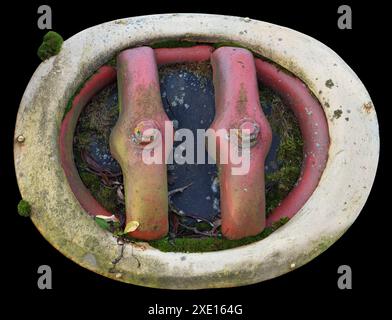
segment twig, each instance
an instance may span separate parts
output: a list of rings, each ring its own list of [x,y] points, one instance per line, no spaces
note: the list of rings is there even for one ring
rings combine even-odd
[[[174,189],[168,192],[168,197],[170,197],[174,194],[181,192],[182,194],[182,192],[193,184],[193,182],[192,182],[187,185],[186,186]]]
[[[114,273],[116,272],[115,270],[116,266],[120,261],[123,257],[124,249],[124,243],[118,245],[121,247],[121,248],[119,256],[115,258],[112,262],[113,267],[109,270],[110,273]]]

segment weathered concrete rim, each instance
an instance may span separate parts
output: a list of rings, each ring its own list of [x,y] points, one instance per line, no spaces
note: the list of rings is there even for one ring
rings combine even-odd
[[[84,30],[66,41],[59,55],[44,62],[38,67],[26,89],[20,105],[14,137],[22,134],[26,137],[23,143],[15,143],[14,155],[18,182],[22,197],[31,203],[33,209],[32,220],[46,239],[62,253],[84,267],[113,279],[144,286],[175,289],[193,289],[244,285],[258,282],[281,275],[308,262],[335,242],[355,220],[367,199],[375,176],[379,152],[379,141],[377,117],[369,95],[361,82],[354,73],[336,53],[316,40],[293,30],[264,22],[235,17],[199,14],[167,14],[129,18],[113,21]],[[264,240],[240,248],[208,253],[164,253],[145,245],[126,245],[123,257],[113,272],[111,263],[119,254],[120,248],[112,235],[101,229],[82,209],[72,193],[60,164],[58,142],[60,124],[67,103],[79,84],[116,53],[126,48],[166,39],[209,41],[231,41],[243,45],[286,68],[303,80],[322,103],[328,120],[331,142],[328,162],[318,187],[309,200],[290,222]]]

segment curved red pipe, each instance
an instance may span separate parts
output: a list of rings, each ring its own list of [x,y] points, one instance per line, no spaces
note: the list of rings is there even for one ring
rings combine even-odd
[[[188,62],[200,62],[209,60],[212,52],[214,49],[213,47],[206,45],[199,45],[191,47],[169,48],[160,48],[154,49],[156,61],[158,65],[177,63]]]
[[[290,218],[296,214],[310,197],[317,186],[327,161],[329,145],[330,142],[327,121],[323,110],[317,99],[312,96],[308,89],[302,81],[284,72],[274,65],[260,59],[255,59],[257,74],[259,81],[277,93],[292,110],[298,120],[304,143],[304,159],[299,180],[295,186],[277,208],[273,210],[267,219],[267,226],[283,217]]]
[[[218,158],[217,165],[219,169],[221,208],[221,230],[224,237],[230,239],[238,239],[259,234],[265,228],[265,196],[264,165],[265,158],[269,150],[272,138],[271,128],[260,105],[259,93],[253,54],[248,50],[242,48],[222,47],[215,51],[211,57],[215,92],[215,118],[209,129],[214,129],[218,155],[211,153],[209,155]],[[228,139],[217,134],[222,129],[227,132],[232,129],[239,129],[241,124],[244,120],[248,123],[257,126],[259,132],[254,140],[253,146],[249,148],[249,159],[241,153],[241,164],[248,162],[248,168],[240,174],[234,174],[233,169],[239,167],[238,163],[234,163],[232,158],[225,165],[219,158],[221,149],[227,156],[233,147],[224,142]]]
[[[86,82],[81,90],[73,99],[71,108],[65,116],[61,124],[59,141],[60,155],[61,163],[70,186],[75,196],[81,205],[89,214],[95,216],[100,215],[109,217],[113,215],[100,205],[96,199],[91,194],[82,181],[80,177],[74,161],[73,146],[73,137],[77,122],[81,112],[84,107],[97,93],[116,80],[116,72],[115,68],[108,66],[103,66],[89,79]]]

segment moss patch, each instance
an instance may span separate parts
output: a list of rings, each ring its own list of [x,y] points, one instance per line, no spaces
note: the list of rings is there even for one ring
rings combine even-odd
[[[112,95],[116,90],[116,84],[111,84],[95,96],[84,108],[80,116],[75,130],[73,150],[75,163],[82,181],[93,197],[108,211],[115,215],[123,224],[124,207],[119,198],[118,193],[119,186],[122,182],[121,172],[115,171],[115,167],[109,165],[110,160],[107,158],[110,154],[108,150],[110,133],[117,119],[118,115],[117,98]],[[117,233],[118,227],[109,222],[97,220],[97,223],[102,227],[112,232]],[[75,93],[75,96],[83,86],[83,83]]]
[[[187,47],[191,47],[199,44],[199,43],[192,41],[186,41],[170,40],[166,40],[164,41],[157,42],[155,43],[149,44],[150,47],[154,49],[159,48],[168,48]]]
[[[94,198],[106,209],[110,212],[114,213],[116,210],[116,202],[112,200],[117,198],[116,194],[116,190],[107,187],[103,185],[100,181],[99,177],[91,173],[85,171],[81,171],[80,176],[82,180],[85,185],[90,191]]]
[[[231,42],[227,41],[225,42],[221,42],[213,43],[211,44],[214,49],[218,49],[218,48],[226,46],[230,47],[234,47],[243,48],[247,49],[247,48],[235,42]]]
[[[71,110],[73,103],[73,101],[75,97],[80,91],[83,87],[84,83],[83,85],[80,85],[72,96],[67,103],[67,104],[64,111],[63,119],[64,119],[67,113]]]
[[[54,55],[57,55],[60,51],[63,43],[63,39],[61,35],[53,31],[48,31],[43,38],[43,42],[42,43],[38,49],[37,54],[39,58],[43,61],[49,58]]]
[[[238,240],[230,240],[222,238],[177,238],[171,241],[166,237],[159,240],[150,241],[149,244],[153,247],[164,252],[207,252],[231,249],[237,247],[242,246],[264,239],[287,222],[289,219],[285,217],[277,221],[270,227],[265,228],[260,234]]]
[[[298,122],[293,113],[283,102],[279,96],[267,88],[263,87],[260,90],[260,100],[263,107],[270,106],[270,111],[267,115],[272,131],[279,136],[280,140],[277,152],[277,165],[278,169],[272,172],[266,174],[265,180],[266,186],[266,212],[268,216],[286,196],[295,185],[300,175],[303,157],[303,142]]]
[[[116,67],[117,65],[117,55],[114,55],[111,59],[106,62],[105,65],[112,66],[112,67]]]
[[[31,213],[31,205],[25,200],[20,200],[19,204],[18,202],[17,210],[19,215],[25,217],[29,217]]]

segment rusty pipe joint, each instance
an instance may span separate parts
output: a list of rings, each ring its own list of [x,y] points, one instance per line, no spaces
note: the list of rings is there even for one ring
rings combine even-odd
[[[229,130],[230,143],[238,144],[239,150],[247,146],[251,147],[248,154],[241,152],[239,158],[244,162],[248,161],[248,169],[240,174],[233,173],[238,166],[231,158],[226,165],[217,159],[220,175],[220,184],[222,231],[223,236],[229,239],[238,239],[259,234],[265,228],[265,210],[264,161],[269,149],[272,138],[271,128],[261,108],[256,73],[254,58],[251,52],[243,48],[227,47],[221,47],[213,52],[211,59],[214,80],[216,113],[215,118],[210,128],[217,132],[222,129]],[[221,143],[221,139],[217,136],[217,145],[219,150],[228,151],[226,145]]]
[[[118,57],[118,74],[117,78],[120,101],[120,114],[116,124],[111,133],[110,142],[111,153],[119,163],[123,172],[126,216],[126,223],[125,232],[135,239],[149,240],[158,239],[166,235],[168,231],[168,204],[167,175],[165,161],[165,154],[162,154],[160,160],[156,163],[145,163],[142,150],[153,148],[156,144],[165,142],[164,125],[169,120],[163,108],[160,94],[158,74],[154,51],[148,47],[140,47],[122,51]]]
[[[258,143],[260,139],[258,139],[260,134],[260,126],[256,120],[244,118],[238,124],[235,129],[234,129],[236,133],[237,139],[233,140],[238,142],[238,145],[241,149],[245,143],[245,147],[248,143],[250,148],[254,146]]]
[[[148,147],[150,148],[154,146],[156,141],[158,140],[161,133],[158,125],[155,120],[150,119],[142,120],[137,123],[133,130],[133,134],[131,135],[131,139],[133,143],[141,147]]]

